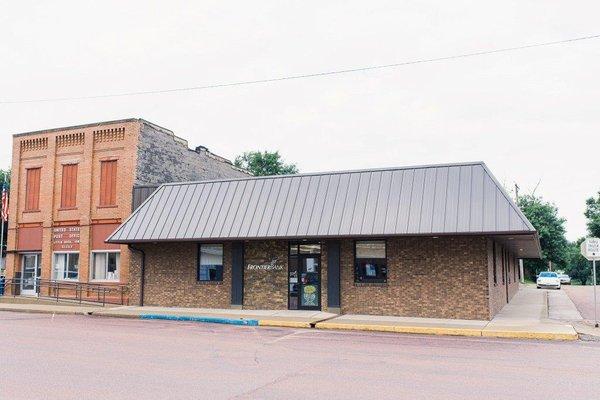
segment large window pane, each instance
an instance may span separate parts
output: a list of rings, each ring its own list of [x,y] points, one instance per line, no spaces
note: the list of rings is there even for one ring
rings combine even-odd
[[[300,254],[320,254],[321,250],[321,245],[319,244],[300,244],[299,247]]]
[[[74,279],[74,280],[78,279],[79,259],[79,254],[77,253],[68,253],[67,256],[68,264],[67,262],[68,270],[67,279]]]
[[[66,254],[62,253],[55,253],[54,255],[54,259],[52,275],[52,279],[56,280],[60,280],[64,279],[65,270],[66,264]]]
[[[200,247],[200,257],[198,271],[198,281],[222,281],[223,277],[223,244],[202,244]]]
[[[120,253],[108,253],[107,262],[107,271],[106,275],[108,280],[119,280],[119,271],[120,257]]]
[[[106,253],[94,253],[93,272],[92,278],[96,280],[102,280],[106,279]]]
[[[383,283],[387,282],[387,270],[386,249],[386,245],[385,241],[357,241],[355,249],[355,282],[364,282]]]
[[[52,279],[57,280],[78,280],[79,260],[79,253],[55,253],[54,256],[52,272]]]

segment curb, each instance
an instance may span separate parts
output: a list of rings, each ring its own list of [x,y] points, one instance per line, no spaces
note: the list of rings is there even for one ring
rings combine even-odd
[[[513,331],[505,330],[507,331],[497,330],[485,330],[481,332],[483,337],[509,338],[518,339],[529,339],[552,340],[565,340],[570,341],[579,339],[579,335],[575,332],[571,333],[560,333],[542,332],[520,331]]]
[[[276,327],[300,328],[310,328],[312,327],[310,322],[305,322],[285,320],[259,320],[258,323],[259,326]]]
[[[328,322],[315,324],[317,329],[341,330],[371,331],[419,334],[439,335],[462,336],[482,336],[482,331],[479,329],[447,328],[443,328],[419,326],[406,326],[359,324],[351,324]]]
[[[234,319],[214,317],[190,316],[173,315],[165,314],[140,314],[138,319],[147,320],[165,320],[174,321],[197,322],[209,323],[226,324],[232,325],[255,326],[259,326],[259,321],[254,319]]]

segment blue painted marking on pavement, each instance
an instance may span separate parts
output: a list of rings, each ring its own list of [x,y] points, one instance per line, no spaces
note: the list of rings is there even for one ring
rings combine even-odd
[[[214,317],[192,316],[187,316],[164,314],[140,314],[140,319],[150,319],[163,320],[178,321],[197,322],[214,323],[235,325],[254,326],[258,326],[260,321],[253,319],[235,319]]]

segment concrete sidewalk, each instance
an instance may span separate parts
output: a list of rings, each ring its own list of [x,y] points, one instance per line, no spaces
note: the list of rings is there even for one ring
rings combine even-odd
[[[425,334],[561,340],[576,340],[578,336],[571,323],[582,318],[568,297],[561,291],[550,292],[523,285],[520,290],[492,321],[480,320],[464,320],[361,315],[340,315],[317,311],[216,309],[196,308],[117,306],[99,307],[69,304],[45,303],[32,301],[28,304],[14,304],[0,301],[0,311],[39,312],[142,319],[156,319],[221,323],[241,325],[372,331]]]
[[[427,334],[516,338],[562,340],[574,340],[578,338],[577,334],[572,325],[563,319],[568,318],[576,318],[578,314],[572,303],[561,291],[554,301],[562,307],[556,307],[555,316],[557,320],[550,319],[548,309],[548,291],[534,289],[536,287],[522,286],[520,290],[493,320],[464,320],[375,316],[363,315],[344,315],[322,322],[317,323],[316,327],[322,329],[338,329]],[[561,295],[565,297],[567,301]]]
[[[566,319],[578,317],[577,311],[564,292],[538,289],[534,286],[522,285],[517,293],[509,303],[492,319],[482,331],[482,336],[563,340],[574,340],[578,338],[577,333],[571,324]],[[549,308],[550,296],[554,306],[551,312]]]

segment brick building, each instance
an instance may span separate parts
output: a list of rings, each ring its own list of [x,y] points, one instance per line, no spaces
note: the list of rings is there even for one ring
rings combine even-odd
[[[165,182],[244,177],[249,175],[232,165],[229,161],[211,153],[203,146],[190,151],[186,141],[174,135],[171,131],[141,119],[127,119],[17,134],[13,136],[12,187],[10,198],[10,217],[8,233],[7,279],[19,283],[8,288],[24,294],[37,294],[40,281],[92,282],[113,285],[128,283],[130,253],[127,246],[104,243],[106,239],[132,211],[132,204],[139,203],[159,185]]]
[[[130,269],[132,301],[138,304],[168,306],[259,309],[307,309],[349,313],[468,319],[490,319],[505,305],[518,289],[518,258],[539,258],[540,246],[537,232],[483,163],[456,164],[255,178],[248,178],[167,184],[162,186],[109,237],[108,243],[129,244],[134,251]]]

